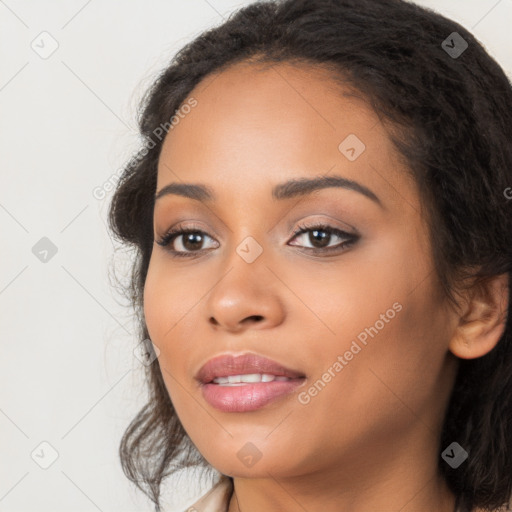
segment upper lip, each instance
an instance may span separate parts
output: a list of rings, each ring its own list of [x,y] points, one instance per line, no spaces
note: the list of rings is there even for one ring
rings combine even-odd
[[[287,368],[279,363],[265,357],[251,353],[244,354],[235,356],[230,354],[221,355],[211,359],[201,367],[196,375],[196,379],[202,383],[207,383],[212,382],[215,378],[254,373],[267,374],[279,376],[284,376],[292,379],[306,377],[300,371]]]

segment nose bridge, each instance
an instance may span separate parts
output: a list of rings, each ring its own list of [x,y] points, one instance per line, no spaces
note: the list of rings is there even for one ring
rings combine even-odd
[[[250,319],[257,320],[261,327],[275,324],[281,322],[284,309],[277,288],[270,282],[275,279],[272,272],[267,267],[269,259],[263,245],[263,240],[259,242],[254,235],[242,235],[242,240],[234,244],[228,256],[222,264],[223,270],[219,279],[212,289],[206,304],[206,313],[211,323],[232,330],[237,330]],[[256,236],[261,239],[261,234]]]
[[[229,241],[228,245],[234,253],[228,255],[228,265],[233,265],[240,261],[251,267],[255,262],[264,259],[264,246],[267,246],[267,241],[269,237],[269,229],[265,217],[265,209],[264,205],[259,198],[257,192],[254,191],[246,197],[238,196],[238,199],[231,199],[228,217],[232,219],[239,219],[228,226],[229,232]]]
[[[268,201],[268,191],[257,187],[256,183],[247,184],[250,194],[240,195],[230,203],[230,210],[226,215],[230,220],[229,224],[228,243],[229,251],[223,264],[226,270],[235,267],[231,272],[236,272],[237,276],[243,280],[247,278],[251,286],[256,290],[261,286],[272,288],[272,281],[276,279],[269,268],[274,261],[275,249],[274,244],[280,243],[284,241],[277,238],[276,221],[280,220],[271,215],[270,205]],[[250,278],[252,274],[254,283]]]
[[[238,237],[239,241],[236,240],[236,235],[233,236],[233,242],[230,246],[228,255],[222,265],[224,271],[222,274],[225,276],[219,284],[223,281],[230,289],[243,291],[246,296],[253,295],[259,295],[264,288],[269,293],[270,288],[267,279],[267,275],[272,275],[267,267],[268,263],[268,248],[262,239],[262,234],[257,234],[249,235],[246,230],[245,233]]]

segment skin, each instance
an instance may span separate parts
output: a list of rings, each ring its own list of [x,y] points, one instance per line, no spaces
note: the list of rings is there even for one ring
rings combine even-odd
[[[174,249],[192,254],[191,258],[173,258],[168,249],[155,243],[144,289],[144,312],[151,339],[160,351],[159,362],[165,383],[183,427],[200,452],[220,472],[234,477],[235,490],[228,512],[284,511],[363,512],[370,510],[413,512],[453,512],[454,497],[437,471],[439,453],[438,438],[460,358],[480,357],[492,349],[502,335],[507,310],[505,277],[492,281],[487,294],[467,293],[458,313],[449,307],[433,269],[432,251],[417,189],[395,151],[380,120],[362,99],[344,94],[321,68],[280,64],[264,68],[251,64],[238,64],[203,81],[190,94],[199,104],[166,135],[159,161],[157,191],[172,182],[200,183],[210,186],[218,198],[210,203],[169,194],[155,201],[154,232],[156,241],[180,221],[185,229],[192,223],[205,232],[203,244],[184,246],[183,235],[174,241]],[[222,353],[255,352],[307,374],[300,391],[308,390],[350,347],[357,335],[374,324],[396,302],[403,308],[365,345],[308,404],[301,404],[295,392],[258,410],[245,413],[226,413],[213,408],[204,400],[194,375],[207,360]],[[380,205],[354,190],[326,187],[307,196],[273,201],[271,187],[288,179],[325,175],[346,177],[367,187],[380,199]],[[324,222],[338,229],[361,234],[353,246],[327,255],[308,253],[306,247],[315,247],[311,232],[293,237],[294,230],[303,222]],[[367,148],[352,162],[337,147],[350,134],[356,134]],[[248,264],[235,250],[250,235],[264,250],[254,262]],[[263,455],[252,467],[245,466],[236,454],[250,441]],[[329,246],[339,245],[344,239],[331,235]]]

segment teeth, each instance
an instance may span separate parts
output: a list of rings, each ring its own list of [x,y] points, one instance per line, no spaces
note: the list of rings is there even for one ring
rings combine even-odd
[[[218,377],[213,380],[214,383],[219,385],[230,386],[243,385],[249,383],[265,382],[278,381],[287,381],[291,379],[283,376],[277,376],[269,374],[262,374],[256,373],[254,374],[235,375],[226,377]]]

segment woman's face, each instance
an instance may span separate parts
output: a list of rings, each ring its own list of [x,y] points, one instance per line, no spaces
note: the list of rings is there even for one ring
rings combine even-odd
[[[355,475],[357,467],[366,467],[367,476],[383,467],[377,463],[407,452],[411,460],[437,460],[438,453],[433,449],[454,378],[456,360],[447,349],[456,321],[444,300],[433,267],[431,249],[415,183],[408,178],[378,117],[362,100],[343,95],[324,71],[281,64],[263,70],[243,63],[203,81],[190,95],[198,102],[167,134],[159,159],[157,193],[170,184],[207,186],[213,198],[168,191],[155,201],[154,232],[157,241],[176,226],[197,232],[178,236],[166,246],[154,245],[145,286],[144,312],[151,339],[161,352],[158,360],[168,392],[185,430],[204,457],[222,473],[240,477],[297,476],[325,470],[334,477],[342,472]],[[301,380],[233,386],[204,385],[195,378],[203,365],[218,355],[260,354],[304,376]],[[283,186],[284,182],[331,177],[321,188]],[[265,402],[255,398],[264,389],[286,391]],[[250,393],[241,406],[234,397]],[[310,229],[294,236],[302,228]]]

